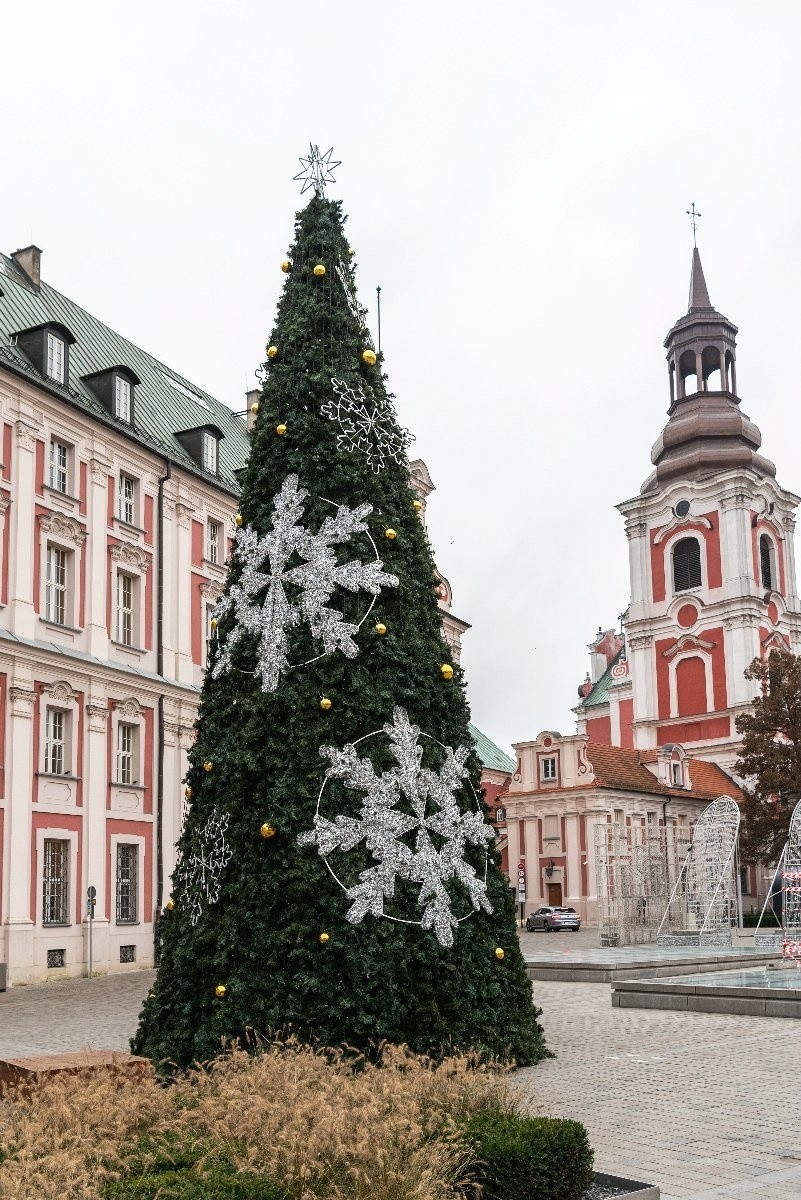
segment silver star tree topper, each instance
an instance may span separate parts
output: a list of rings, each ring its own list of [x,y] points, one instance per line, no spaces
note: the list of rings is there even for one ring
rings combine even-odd
[[[299,160],[303,169],[292,178],[303,183],[301,194],[305,193],[309,188],[313,188],[317,196],[324,196],[326,184],[336,182],[332,171],[341,164],[341,160],[331,161],[333,147],[323,154],[319,152],[319,147],[310,143],[310,152],[308,157],[299,156]]]
[[[309,493],[298,487],[298,477],[290,474],[273,502],[272,531],[262,536],[250,525],[237,530],[234,553],[242,568],[241,575],[213,609],[217,620],[233,610],[236,622],[223,638],[211,674],[214,679],[232,667],[232,651],[247,634],[257,638],[257,668],[263,692],[275,692],[282,675],[290,668],[288,631],[304,622],[324,646],[321,657],[339,650],[350,659],[357,657],[358,647],[353,639],[366,615],[358,625],[346,622],[341,613],[327,605],[337,587],[354,593],[363,590],[373,595],[373,603],[383,587],[398,587],[398,577],[384,572],[365,522],[373,507],[365,503],[354,509],[334,504],[335,514],[325,519],[316,535],[302,527],[303,503]],[[373,546],[375,560],[368,563],[353,559],[340,564],[334,548],[346,543],[357,533],[365,533]]]
[[[352,902],[346,919],[356,925],[367,915],[384,916],[384,900],[393,897],[397,877],[421,884],[417,905],[423,910],[421,921],[391,919],[433,930],[442,947],[453,945],[453,929],[471,913],[456,917],[446,884],[454,879],[466,889],[473,911],[493,912],[485,884],[464,857],[466,845],[489,847],[496,835],[476,804],[476,811],[461,812],[456,796],[469,776],[464,764],[469,756],[468,748],[446,749],[446,761],[438,773],[422,766],[421,730],[410,722],[405,709],[396,706],[392,723],[384,726],[397,766],[377,776],[370,759],[360,758],[354,742],[341,750],[325,745],[319,752],[332,763],[326,770],[326,779],[341,779],[347,787],[363,792],[361,814],[355,818],[338,815],[332,821],[320,815],[319,802],[313,830],[298,835],[301,846],[316,845],[330,872]],[[377,864],[359,873],[360,882],[348,888],[337,876],[327,857],[337,850],[347,853],[363,842]]]
[[[204,906],[215,904],[219,898],[222,873],[233,855],[225,837],[229,823],[229,814],[221,813],[215,808],[205,823],[196,834],[193,845],[187,848],[174,874],[177,888],[187,905],[192,926],[196,925],[202,914]]]

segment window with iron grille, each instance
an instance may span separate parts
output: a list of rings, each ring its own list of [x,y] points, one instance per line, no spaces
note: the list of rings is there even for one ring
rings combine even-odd
[[[130,424],[131,418],[131,385],[129,381],[117,375],[115,378],[115,413],[118,418]]]
[[[700,586],[702,581],[700,547],[699,542],[694,538],[684,538],[676,543],[672,552],[674,584],[674,591],[678,592]]]
[[[204,431],[202,441],[202,466],[208,473],[217,474],[217,438],[211,433]]]
[[[46,374],[56,382],[63,383],[64,379],[65,346],[64,341],[48,331],[47,338]]]
[[[54,439],[50,444],[49,467],[49,487],[66,495],[69,490],[69,446]]]
[[[138,916],[137,896],[138,874],[138,845],[119,843],[117,849],[116,904],[116,923],[136,923]]]
[[[771,540],[764,534],[760,536],[759,542],[760,562],[762,586],[767,589],[772,590],[775,586],[773,571]]]
[[[68,751],[68,726],[70,714],[62,709],[47,707],[45,721],[45,745],[44,768],[45,773],[56,774],[70,774],[70,765]]]
[[[221,527],[219,523],[213,520],[209,520],[207,528],[207,558],[210,563],[215,564],[219,564],[221,560]]]
[[[65,964],[66,951],[62,947],[61,949],[47,949],[47,968],[63,968]]]
[[[121,474],[119,490],[119,510],[118,515],[120,520],[129,525],[137,524],[136,499],[137,480],[125,474]]]
[[[506,821],[506,809],[503,807],[496,807],[494,816],[496,822],[502,822]]]
[[[136,945],[120,945],[120,963],[134,963],[136,960]]]
[[[138,729],[136,725],[120,721],[117,727],[117,747],[116,782],[122,784],[138,784],[137,771],[137,739]]]
[[[68,551],[56,545],[48,544],[46,555],[45,619],[53,623],[63,625],[67,624],[68,575]]]
[[[69,878],[70,844],[69,840],[51,839],[44,839],[43,887],[43,925],[65,925],[69,923]]]
[[[133,577],[123,572],[118,572],[117,579],[117,641],[126,646],[134,646],[134,607],[135,581]]]

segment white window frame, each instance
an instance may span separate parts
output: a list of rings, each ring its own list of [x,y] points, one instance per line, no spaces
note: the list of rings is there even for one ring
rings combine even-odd
[[[66,345],[64,339],[47,330],[46,339],[46,349],[45,372],[48,377],[61,384],[65,382]]]
[[[117,374],[114,376],[115,380],[115,389],[114,410],[117,418],[129,424],[131,423],[131,394],[132,390],[130,381]]]
[[[556,782],[558,778],[558,771],[557,756],[552,755],[550,756],[542,756],[540,759],[540,778],[541,782]],[[550,767],[551,763],[553,768],[553,774],[550,773]]]
[[[48,836],[43,839],[42,850],[41,875],[41,894],[42,926],[47,927],[63,927],[70,924],[71,892],[72,873],[71,868],[71,840],[61,837]],[[63,908],[59,913],[57,918],[47,920],[46,916],[51,906],[47,904],[48,851],[50,846],[59,846],[58,855],[63,865],[63,877],[61,881],[62,893],[61,901]]]
[[[221,555],[223,550],[224,534],[224,530],[221,523],[212,518],[208,518],[207,523],[206,546],[206,558],[208,562],[214,565],[222,565],[222,560]]]
[[[133,925],[143,924],[145,885],[144,873],[146,849],[146,842],[144,836],[125,832],[112,835],[110,839],[110,860],[107,868],[113,872],[114,887],[113,892],[114,911],[109,916],[115,923],[123,928]],[[117,878],[118,848],[122,844],[137,847],[136,915],[135,920],[121,922],[116,920],[118,882]]]
[[[59,819],[56,814],[53,818],[53,826],[48,828],[38,828],[36,832],[36,861],[37,865],[36,882],[36,921],[38,926],[47,929],[65,928],[59,925],[44,925],[44,888],[45,840],[65,841],[70,844],[69,863],[67,917],[66,926],[75,925],[76,881],[80,881],[77,868],[79,835],[76,831],[59,827]],[[102,902],[98,895],[98,909]]]
[[[118,513],[118,517],[121,522],[134,527],[138,527],[138,486],[139,480],[125,472],[121,472],[119,478]]]
[[[139,740],[140,727],[139,722],[120,719],[116,724],[116,750],[115,783],[122,786],[139,785],[140,763]]]
[[[140,576],[118,568],[116,575],[115,588],[115,641],[124,648],[139,649],[139,602]],[[125,595],[126,584],[130,584],[129,595]]]
[[[114,848],[115,890],[115,924],[120,925],[133,925],[139,923],[140,870],[140,841],[121,837]],[[124,917],[120,915],[120,900],[121,896],[120,877],[120,853],[122,848],[133,852],[135,858],[131,881],[129,905],[132,897],[131,911],[133,915]]]
[[[50,441],[49,458],[49,468],[48,479],[50,488],[64,495],[70,495],[72,447],[58,438],[52,437]]]
[[[46,704],[45,709],[44,734],[44,773],[50,775],[72,777],[72,711],[56,705]]]
[[[780,582],[778,560],[778,551],[776,543],[771,533],[762,527],[758,532],[757,543],[757,569],[761,588],[780,593]],[[767,540],[768,546],[771,581],[770,585],[764,583],[762,572],[761,542],[763,537]]]
[[[68,627],[72,626],[72,608],[74,569],[74,552],[59,543],[47,540],[45,554],[45,590],[44,619],[52,624]]]
[[[678,528],[664,543],[664,566],[665,594],[667,599],[691,597],[710,590],[706,539],[695,529]],[[676,591],[674,587],[673,564],[673,549],[676,543],[686,538],[693,538],[699,543],[701,570],[701,584],[687,589]]]
[[[202,466],[204,470],[211,474],[218,475],[218,440],[215,435],[205,429],[202,433]]]

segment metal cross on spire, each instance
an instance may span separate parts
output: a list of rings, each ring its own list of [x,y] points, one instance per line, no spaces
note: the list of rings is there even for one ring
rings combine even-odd
[[[303,170],[294,176],[294,180],[303,180],[302,194],[312,186],[317,196],[323,196],[326,183],[335,183],[333,169],[341,165],[340,161],[331,161],[333,150],[332,146],[324,155],[319,152],[319,147],[310,143],[310,152],[308,157],[298,157]]]
[[[693,228],[694,247],[697,246],[696,235],[698,219],[703,215],[697,210],[694,202],[692,202],[691,209],[686,210],[686,214],[691,216],[692,230]]]

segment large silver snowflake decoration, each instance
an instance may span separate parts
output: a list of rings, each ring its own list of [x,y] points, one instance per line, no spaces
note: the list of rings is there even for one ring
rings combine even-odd
[[[230,860],[232,853],[225,836],[229,825],[229,814],[221,813],[215,808],[198,833],[193,845],[182,856],[175,873],[176,889],[182,896],[187,905],[192,926],[196,926],[205,906],[215,904],[219,898],[222,873]]]
[[[495,831],[485,820],[473,791],[474,811],[462,812],[456,795],[469,780],[465,764],[470,752],[467,748],[446,749],[446,760],[439,772],[423,767],[421,737],[428,737],[411,723],[404,708],[395,707],[392,723],[384,726],[397,765],[378,776],[370,760],[359,756],[356,745],[377,734],[369,734],[340,750],[326,745],[319,752],[331,761],[319,796],[313,830],[300,834],[299,844],[317,847],[330,872],[352,902],[346,919],[356,925],[369,914],[420,926],[434,932],[441,946],[452,946],[454,928],[476,910],[493,911],[486,889],[486,865],[483,880],[464,858],[466,846],[488,847],[495,839]],[[347,787],[363,793],[361,812],[356,818],[339,815],[332,821],[320,814],[320,802],[329,779],[341,779]],[[359,873],[360,882],[349,888],[337,875],[327,858],[335,851],[346,853],[363,842],[377,864]],[[423,915],[418,922],[385,914],[384,901],[393,897],[397,878],[421,884],[418,900]],[[465,888],[473,909],[457,918],[446,884],[454,880]]]
[[[282,675],[290,668],[288,631],[304,622],[314,638],[323,642],[321,657],[340,650],[347,658],[355,658],[358,652],[354,637],[383,587],[398,586],[398,578],[385,572],[365,521],[373,506],[364,503],[355,508],[331,504],[335,514],[325,519],[316,535],[301,526],[307,492],[299,487],[297,476],[289,475],[273,502],[272,531],[262,536],[251,526],[242,527],[236,533],[234,554],[242,568],[241,575],[212,611],[218,620],[232,610],[236,621],[221,642],[211,676],[218,677],[232,667],[232,652],[245,636],[254,635],[257,639],[257,669],[263,692],[275,691]],[[355,593],[362,589],[374,597],[359,624],[348,623],[328,602],[337,587]],[[375,555],[374,561],[366,563],[353,559],[339,564],[335,549],[360,533],[366,534]]]
[[[331,162],[333,150],[332,146],[325,154],[320,154],[319,147],[310,143],[310,152],[308,157],[299,156],[299,160],[303,169],[292,179],[304,182],[300,194],[306,193],[309,188],[313,188],[317,196],[324,196],[326,183],[335,182],[333,170],[341,164],[341,160]]]
[[[360,385],[352,388],[342,381],[332,376],[333,397],[320,410],[331,419],[338,422],[340,431],[337,437],[337,448],[349,452],[357,450],[364,454],[371,469],[375,472],[382,470],[390,459],[398,464],[403,464],[407,447],[414,437],[406,430],[398,426],[395,415],[389,403],[378,404],[367,397]]]

